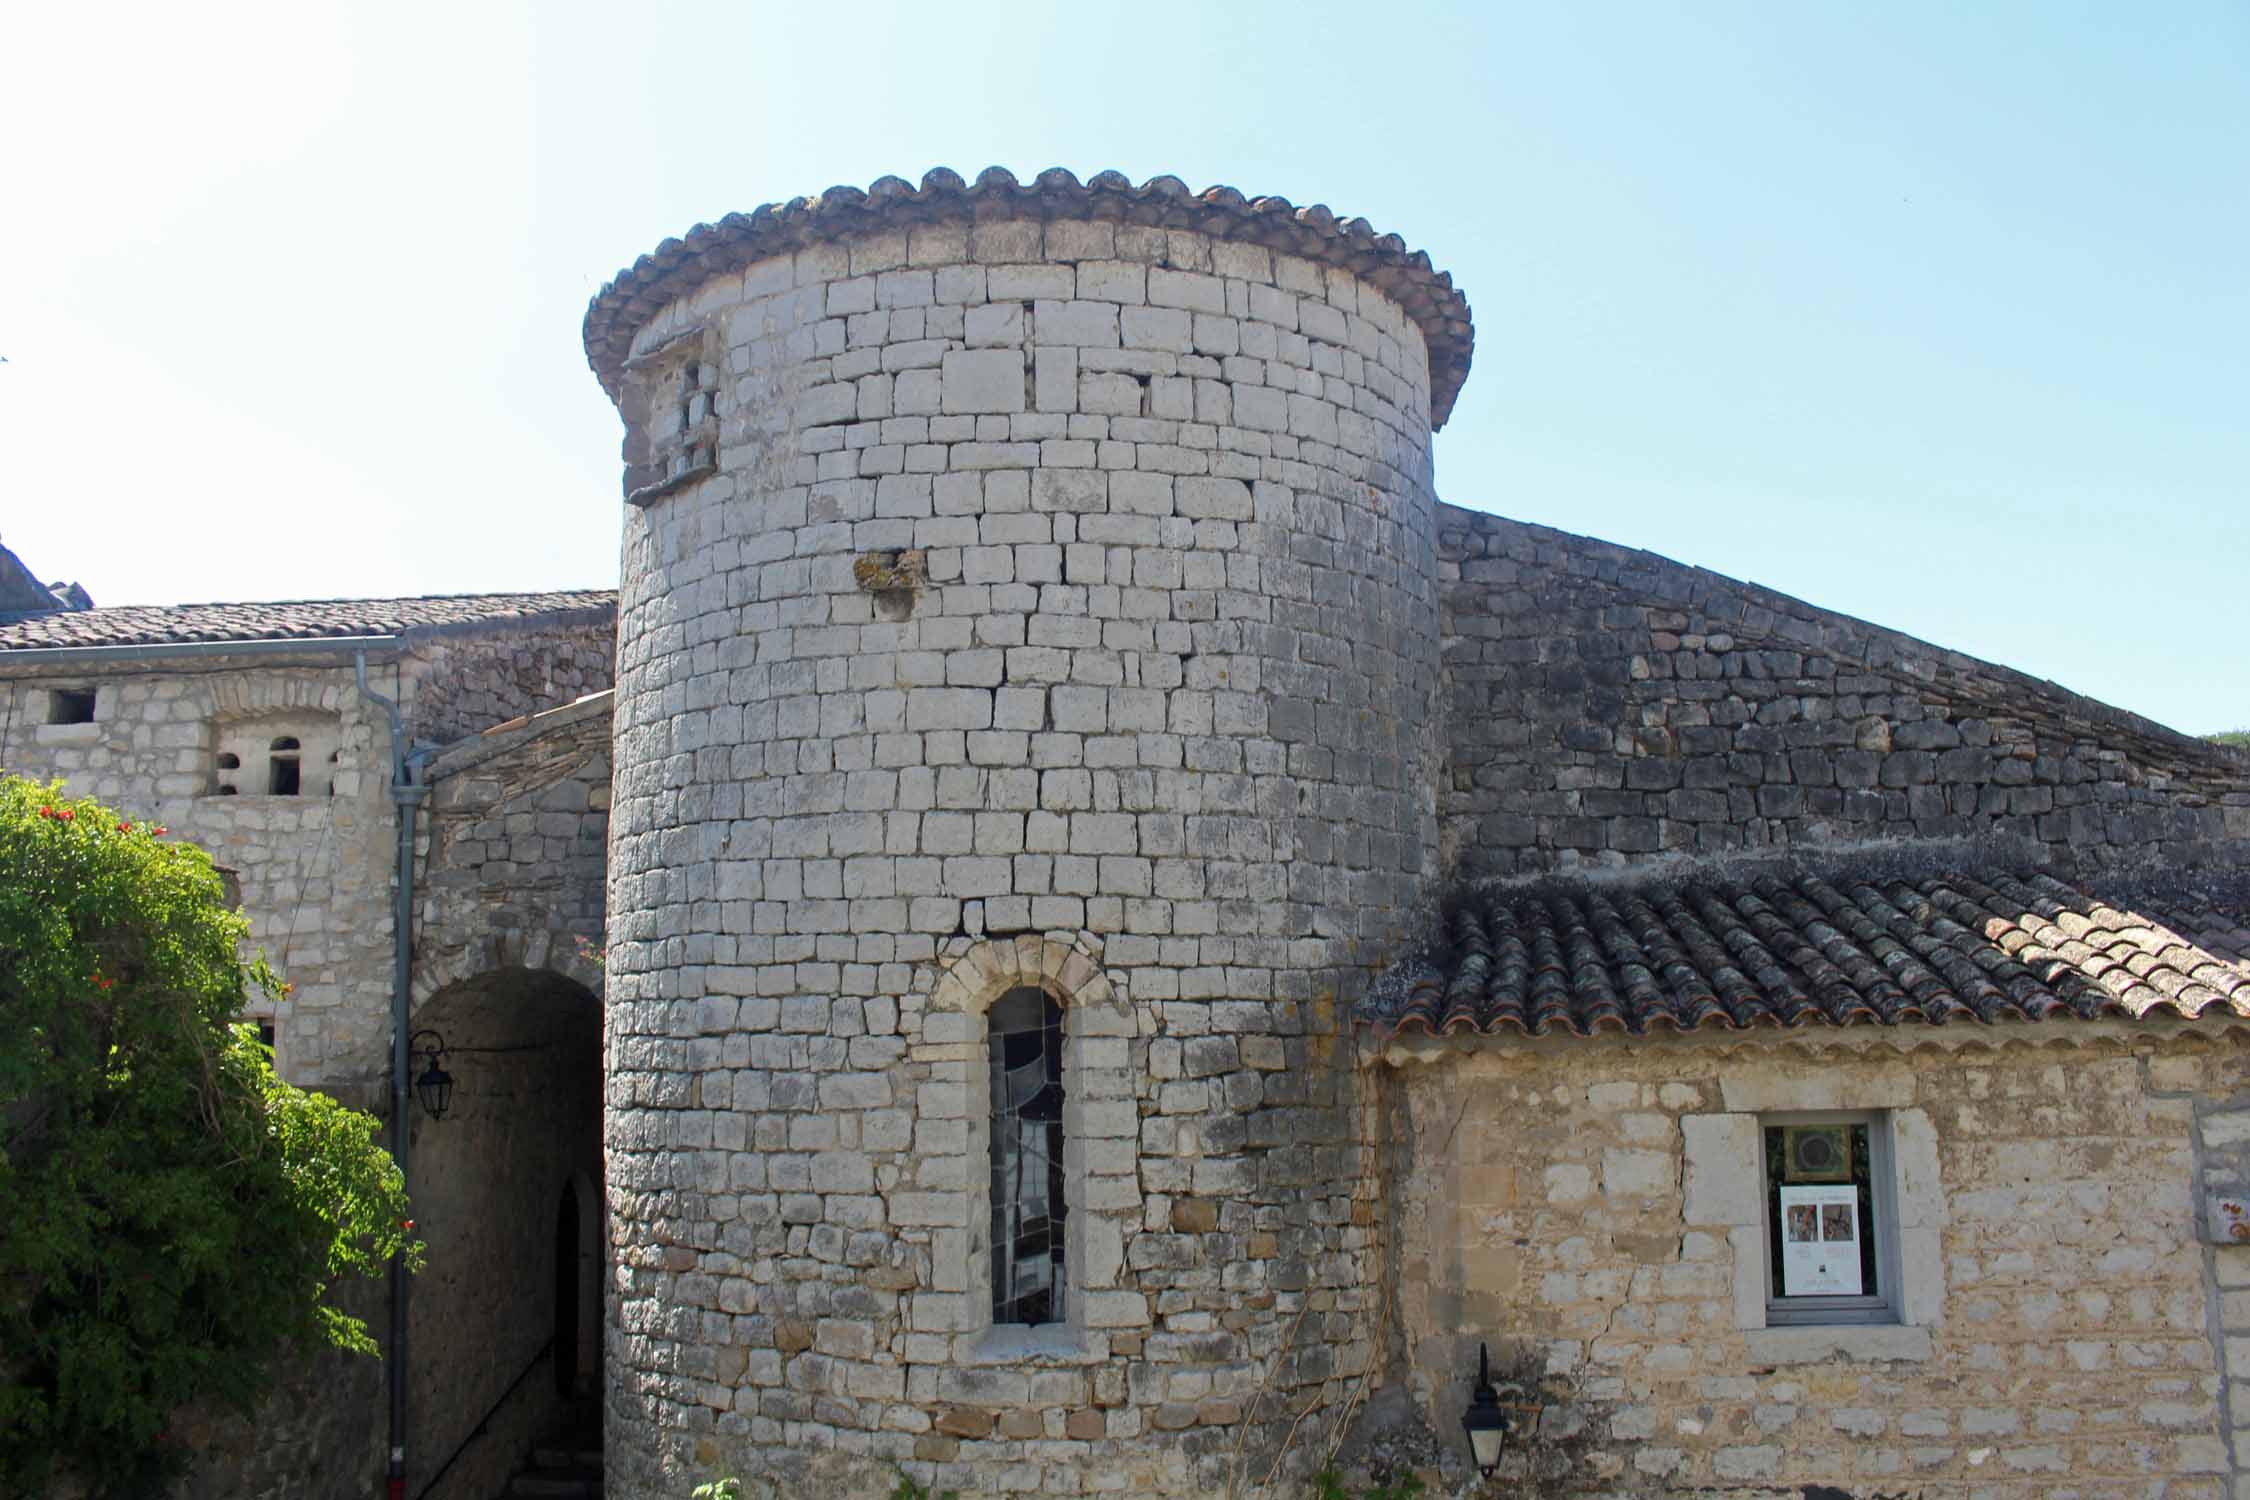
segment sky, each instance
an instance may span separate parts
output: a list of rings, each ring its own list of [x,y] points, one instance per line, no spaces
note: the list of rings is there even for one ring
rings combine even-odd
[[[104,604],[608,586],[616,580],[620,424],[584,363],[579,321],[597,288],[661,240],[736,209],[935,166],[1168,175],[1363,215],[1449,269],[1475,309],[1476,361],[1435,457],[1445,500],[1650,549],[2025,670],[2198,734],[2250,723],[2250,3],[2115,3],[1283,4],[510,4],[296,4],[23,6],[9,16],[0,95],[0,539],[45,578],[79,580]]]

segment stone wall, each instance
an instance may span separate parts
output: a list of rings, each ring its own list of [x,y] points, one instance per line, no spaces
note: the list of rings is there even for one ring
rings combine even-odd
[[[418,743],[447,744],[539,710],[566,705],[613,686],[616,618],[610,609],[553,613],[525,623],[509,621],[410,632],[401,700],[410,738]]]
[[[171,1492],[170,1500],[298,1500],[309,1495],[363,1496],[375,1493],[384,1469],[386,1436],[385,1371],[380,1357],[329,1350],[290,1350],[281,1357],[275,1388],[253,1417],[244,1419],[193,1406],[174,1415],[172,1435],[195,1455],[190,1470]],[[383,1283],[367,1281],[341,1287],[335,1300],[366,1323],[379,1342],[387,1337],[387,1307]]]
[[[358,693],[350,666],[215,656],[111,669],[23,666],[0,655],[0,769],[56,777],[206,848],[238,888],[252,936],[293,987],[275,1009],[277,1066],[285,1077],[387,1115],[396,855],[387,727],[379,709]],[[598,701],[506,735],[477,737],[444,758],[422,837],[417,1000],[496,968],[551,971],[598,992],[608,770],[606,705]],[[413,1383],[416,1463],[437,1462],[517,1371],[505,1362],[536,1347],[551,1319],[536,1268],[551,1251],[553,1201],[515,1200],[558,1190],[564,1166],[598,1183],[596,1045],[589,1018],[576,1074],[541,1090],[503,1070],[495,1096],[440,1145],[459,1141],[507,1097],[508,1129],[452,1167],[440,1148],[417,1174],[417,1213],[432,1201],[432,1272],[419,1289]],[[183,1416],[206,1455],[186,1494],[293,1494],[368,1492],[380,1481],[385,1422],[380,1362],[321,1356],[292,1371],[250,1424]],[[414,735],[448,732],[470,713],[515,718],[607,682],[607,618],[547,632],[433,635],[403,662],[371,662],[371,685],[406,702]],[[268,795],[262,767],[246,765],[239,795],[219,796],[218,754],[264,742],[256,728],[336,745],[334,765],[307,763],[300,795]],[[555,1412],[553,1399],[513,1404],[467,1469],[464,1493],[487,1492]],[[96,690],[94,723],[49,725],[45,697],[54,685]],[[362,1312],[385,1328],[381,1288],[370,1288]],[[417,1024],[444,1023],[450,1003],[418,1009]],[[482,1197],[482,1209],[462,1208],[463,1190]]]
[[[2098,865],[2129,857],[2201,858],[2217,841],[2250,837],[2250,761],[2046,683],[1750,585],[1617,545],[1447,506],[1438,510],[1450,761],[1441,794],[1447,870],[1474,878],[1671,856],[1903,837],[2003,836],[2042,846],[2062,862]]]
[[[413,988],[416,1005],[446,986],[501,970],[542,970],[561,975],[599,995],[601,988],[612,719],[607,695],[598,695],[457,744],[427,764],[422,777],[432,790],[426,805],[427,842],[418,898]]]
[[[896,1459],[942,1487],[1200,1493],[1223,1481],[1245,1405],[1272,1365],[1251,1451],[1271,1450],[1299,1406],[1335,1400],[1369,1355],[1377,1237],[1350,1069],[1328,1066],[1351,1001],[1408,930],[1434,862],[1435,679],[1427,355],[1418,326],[1352,273],[1248,244],[1127,223],[1000,217],[864,234],[749,265],[646,319],[624,395],[637,488],[625,535],[610,912],[610,1191],[621,1255],[610,1416],[612,1495],[674,1495],[709,1465],[873,1486]],[[934,1006],[945,975],[1023,937],[1094,964],[1105,1003],[1070,1009],[1086,1176],[1069,1328],[1047,1344],[993,1336],[963,1086],[982,1070],[981,1002]]]
[[[411,1288],[414,1437],[409,1488],[417,1494],[454,1447],[471,1440],[432,1500],[494,1495],[535,1442],[550,1438],[571,1404],[557,1391],[552,1354],[509,1392],[554,1329],[555,1215],[565,1183],[576,1184],[589,1215],[602,1211],[600,989],[611,720],[607,696],[595,696],[456,743],[426,765],[426,849],[417,898],[413,1025],[442,1033],[455,1079],[454,1111],[441,1121],[414,1116],[415,1208],[428,1243],[428,1267]],[[486,1431],[470,1440],[479,1418],[500,1403]],[[601,1275],[599,1254],[584,1274]]]
[[[2242,1379],[2250,1374],[2250,1091],[2240,1074],[2216,1077],[2192,1064],[2165,1062],[2152,1066],[2152,1082],[2193,1102],[2198,1153],[2203,1271],[2205,1276],[2209,1326],[2222,1349],[2221,1418],[2229,1445],[2236,1494],[2250,1490],[2250,1388]]]
[[[63,777],[74,793],[96,796],[205,849],[237,884],[255,948],[262,949],[294,988],[275,1009],[277,1066],[293,1083],[332,1086],[362,1084],[382,1075],[387,1057],[391,941],[390,896],[396,849],[387,797],[388,737],[380,713],[357,693],[349,666],[268,666],[250,659],[204,658],[175,671],[51,671],[35,676],[0,676],[0,768],[35,777]],[[278,717],[323,719],[335,725],[337,761],[299,796],[266,795],[260,780],[240,796],[216,796],[215,756],[226,726]],[[93,723],[47,725],[44,698],[53,685],[95,688],[97,712]],[[349,1095],[357,1105],[373,1101],[362,1088]]]
[[[1440,1434],[1456,1434],[1479,1339],[1544,1385],[1549,1405],[1531,1452],[1510,1462],[1524,1493],[1988,1496],[2228,1495],[2231,1471],[2215,1319],[2223,1302],[2205,1284],[2238,1285],[2250,1271],[2198,1246],[2198,1111],[2240,1089],[2246,1055],[2242,1033],[2133,1035],[2112,1026],[2051,1024],[1969,1044],[1917,1034],[1913,1052],[1884,1039],[1462,1048],[1393,1045],[1393,1218],[1398,1227],[1400,1335],[1409,1392]],[[1759,1113],[1809,1109],[1886,1110],[1897,1159],[1904,1327],[1765,1328],[1762,1193],[1727,1161],[1754,1150]]]

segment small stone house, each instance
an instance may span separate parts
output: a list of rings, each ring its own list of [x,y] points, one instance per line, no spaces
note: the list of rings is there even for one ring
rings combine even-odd
[[[103,609],[64,589],[0,615],[0,767],[100,797],[209,850],[250,919],[252,940],[291,981],[288,995],[253,1015],[284,1077],[389,1116],[394,1021],[403,987],[415,1030],[443,1039],[460,1104],[444,1122],[410,1114],[416,1207],[432,1266],[413,1286],[408,1327],[414,1494],[460,1449],[439,1496],[491,1494],[598,1368],[600,1192],[598,1006],[614,598],[608,591]],[[321,1358],[296,1371],[254,1425],[184,1413],[174,1432],[206,1456],[186,1494],[203,1498],[375,1495],[386,1470],[384,1372],[373,1360]],[[406,768],[415,922],[412,965],[400,974],[396,939],[400,830],[395,754]],[[552,1354],[566,1284],[582,1301],[583,1348]],[[354,1308],[393,1346],[379,1289]],[[488,1408],[535,1356],[540,1374],[487,1419]],[[583,1214],[583,1247],[562,1254],[558,1217]],[[0,549],[0,585],[15,560]]]
[[[1469,371],[1469,305],[1427,258],[1361,221],[1223,188],[995,170],[835,190],[702,225],[631,266],[591,304],[585,347],[627,433],[613,693],[594,666],[530,687],[548,648],[532,621],[488,622],[522,688],[450,719],[400,797],[415,860],[413,1024],[460,1030],[461,1117],[415,1125],[432,1158],[432,1307],[485,1307],[473,1341],[416,1321],[410,1478],[464,1496],[522,1455],[534,1414],[445,1469],[466,1416],[507,1396],[529,1349],[589,1337],[569,1267],[598,1274],[602,1347],[568,1368],[597,1391],[607,1494],[669,1500],[722,1471],[804,1495],[886,1494],[898,1471],[961,1494],[1290,1495],[1327,1459],[1368,1475],[1412,1465],[1449,1494],[2207,1497],[2238,1493],[2237,1374],[2250,1370],[2249,761],[2041,681],[1666,558],[1441,503],[1429,443]],[[599,997],[599,1096],[554,1089],[544,1136],[601,1141],[590,1167],[544,1156],[537,1192],[467,1164],[511,1160],[503,1107],[547,1078],[506,1060]],[[179,734],[179,769],[50,764],[129,804],[206,793],[221,726]],[[537,1252],[551,1316],[479,1291],[505,1241],[554,1230],[563,1179],[597,1237]],[[0,627],[0,687],[36,719],[88,670]],[[1474,1473],[1461,1429],[1486,1348],[1516,1429],[1494,1477]],[[344,673],[332,685],[372,816],[374,728]],[[387,943],[385,868],[369,850],[358,935]],[[388,997],[370,975],[358,1036],[388,1042]],[[208,691],[140,662],[149,699]],[[260,934],[292,930],[282,890]]]

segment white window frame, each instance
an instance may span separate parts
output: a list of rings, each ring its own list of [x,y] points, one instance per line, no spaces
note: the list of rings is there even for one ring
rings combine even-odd
[[[1766,1299],[1765,1322],[1768,1327],[1895,1325],[1906,1323],[1902,1257],[1899,1244],[1897,1176],[1888,1111],[1787,1111],[1756,1115],[1758,1183],[1763,1232],[1760,1238]],[[1768,1174],[1767,1130],[1802,1125],[1866,1126],[1869,1133],[1870,1214],[1879,1292],[1871,1295],[1794,1297],[1776,1295],[1772,1252],[1775,1185]]]

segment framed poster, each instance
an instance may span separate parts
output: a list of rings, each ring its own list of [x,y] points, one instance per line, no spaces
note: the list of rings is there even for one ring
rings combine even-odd
[[[1785,1185],[1780,1188],[1784,1296],[1859,1295],[1863,1292],[1859,1238],[1859,1186],[1847,1184]]]

